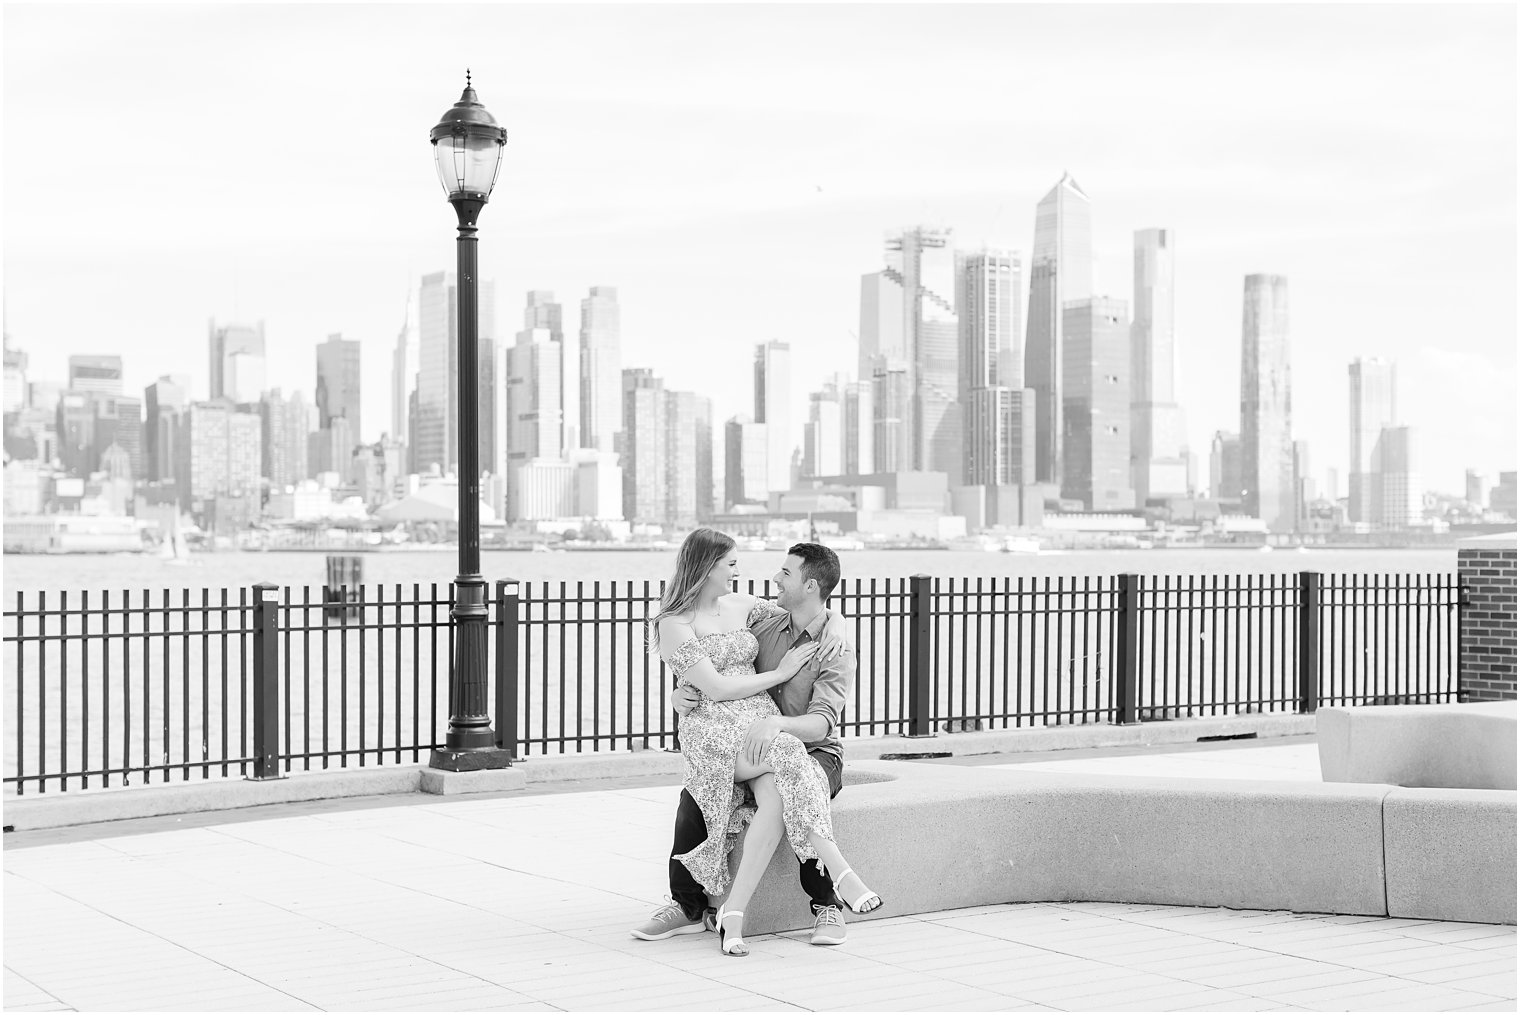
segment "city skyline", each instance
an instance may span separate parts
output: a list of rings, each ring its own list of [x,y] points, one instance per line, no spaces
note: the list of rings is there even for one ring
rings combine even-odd
[[[1347,471],[1345,364],[1360,356],[1397,359],[1408,379],[1404,420],[1418,431],[1430,487],[1460,491],[1465,467],[1491,474],[1514,465],[1514,11],[1503,8],[877,8],[831,9],[608,8],[590,19],[540,8],[468,7],[483,36],[510,40],[495,56],[424,43],[442,31],[437,12],[399,6],[170,8],[111,6],[82,22],[67,9],[15,8],[6,13],[7,137],[30,136],[60,103],[93,111],[103,125],[106,166],[38,163],[19,142],[7,146],[7,326],[36,378],[63,381],[67,354],[122,353],[129,393],[184,364],[205,364],[205,321],[266,325],[270,386],[312,394],[311,349],[335,331],[364,344],[364,418],[385,420],[397,316],[422,275],[451,266],[452,220],[433,177],[424,132],[456,95],[463,63],[511,137],[496,195],[482,218],[482,272],[510,308],[532,289],[579,299],[595,284],[619,288],[623,365],[651,367],[671,387],[711,396],[718,420],[747,409],[753,346],[788,341],[795,359],[789,418],[798,437],[812,392],[855,365],[860,275],[880,268],[883,236],[942,222],[967,249],[993,244],[1033,263],[1034,203],[1067,170],[1093,199],[1094,294],[1132,302],[1132,234],[1162,227],[1175,237],[1177,391],[1194,454],[1236,423],[1242,276],[1267,271],[1293,280],[1294,438],[1310,440],[1317,463]],[[292,158],[303,110],[338,101],[366,146],[336,144],[330,163]],[[926,71],[886,112],[869,101],[883,67],[913,45]],[[206,115],[207,142],[166,150],[150,126],[181,103],[189,120]],[[245,83],[219,72],[229,47],[248,46],[281,73]],[[367,44],[340,72],[318,55],[357,24]],[[1066,88],[1031,92],[1053,64],[1071,65]],[[1097,11],[1123,47],[1077,31]],[[777,48],[794,58],[796,74],[759,73]],[[545,69],[566,61],[591,73],[571,83]],[[309,186],[316,173],[357,183],[344,190]],[[706,58],[699,39],[745,38]],[[194,202],[198,230],[167,228]],[[66,191],[91,197],[70,205],[48,198]],[[194,397],[206,397],[205,374],[194,371]],[[649,40],[633,64],[628,39]],[[1292,63],[1292,79],[1264,71]],[[84,255],[64,237],[88,237]]]

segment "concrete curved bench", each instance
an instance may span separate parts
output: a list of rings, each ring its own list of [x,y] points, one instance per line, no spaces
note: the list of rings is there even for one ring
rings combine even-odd
[[[847,788],[834,802],[835,834],[844,853],[887,904],[867,919],[1011,902],[1096,901],[1446,919],[1515,923],[1515,794],[1456,790],[1408,791],[1377,785],[1107,777],[887,762],[848,764]],[[779,850],[746,912],[746,928],[761,933],[806,927],[812,922],[790,850]]]
[[[1326,782],[1383,784],[1414,787],[1516,790],[1516,703],[1510,702],[1472,704],[1345,707],[1320,708],[1317,713],[1317,731],[1322,777]]]

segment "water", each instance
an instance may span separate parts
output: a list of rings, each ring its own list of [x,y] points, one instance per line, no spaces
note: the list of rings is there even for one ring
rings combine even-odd
[[[1212,574],[1277,573],[1313,570],[1328,573],[1425,573],[1455,571],[1456,549],[1319,549],[1304,551],[1218,548],[1049,552],[1034,555],[957,551],[844,551],[840,556],[844,576],[855,578],[897,578],[919,573],[945,578],[1141,574]],[[325,554],[318,552],[228,552],[196,555],[187,566],[172,565],[155,556],[138,554],[41,556],[8,554],[3,557],[5,608],[13,608],[17,591],[158,589],[247,587],[263,580],[285,586],[321,586],[325,580]],[[482,572],[488,580],[511,578],[529,581],[647,580],[657,584],[672,571],[675,550],[544,553],[483,551]],[[438,550],[361,553],[364,584],[449,583],[457,571],[457,551]],[[741,552],[739,562],[745,578],[770,578],[783,559],[782,551]]]

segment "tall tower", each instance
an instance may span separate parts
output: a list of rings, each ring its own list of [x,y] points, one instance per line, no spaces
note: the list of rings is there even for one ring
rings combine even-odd
[[[766,503],[769,484],[767,480],[768,464],[768,451],[766,425],[752,421],[747,415],[738,415],[725,423],[725,501],[728,508],[741,504]]]
[[[390,431],[390,435],[394,440],[407,441],[409,431],[408,408],[416,370],[417,353],[415,335],[411,319],[411,301],[409,293],[406,313],[392,353]]]
[[[1184,496],[1188,493],[1185,414],[1176,401],[1175,360],[1173,231],[1153,228],[1134,232],[1134,318],[1130,327],[1131,365],[1131,451],[1132,483],[1138,507],[1153,497]]]
[[[960,338],[959,400],[964,414],[964,481],[967,485],[991,487],[1028,484],[1033,479],[1033,392],[1023,387],[1022,322],[1022,271],[1017,253],[986,250],[957,256],[956,308]]]
[[[122,376],[123,372],[122,357],[115,355],[69,355],[68,360],[68,390],[89,394],[109,396],[122,394]]]
[[[151,482],[173,479],[174,439],[177,425],[176,417],[189,403],[188,378],[165,375],[144,389],[145,416],[143,434],[145,480]]]
[[[264,321],[253,327],[232,324],[218,328],[213,318],[208,325],[209,357],[209,399],[229,398],[234,401],[257,401],[263,390],[250,390],[255,382],[263,380],[266,355]],[[241,391],[231,381],[228,370],[236,365],[241,367],[233,372],[242,376]]]
[[[770,491],[790,490],[791,459],[793,447],[790,410],[790,347],[786,342],[772,341],[756,346],[754,368],[754,409],[756,422],[765,424],[767,445],[767,474]]]
[[[623,370],[624,419],[622,460],[624,499],[624,517],[632,523],[664,525],[668,520],[668,497],[669,485],[667,443],[668,432],[667,413],[668,403],[662,380],[647,368]]]
[[[946,473],[952,485],[959,485],[963,469],[962,444],[962,417],[957,399],[959,382],[959,331],[955,308],[955,258],[950,245],[951,231],[920,226],[887,238],[888,268],[901,276],[903,293],[903,332],[910,397],[908,423],[910,445],[907,462],[902,468]]]
[[[361,342],[343,339],[341,334],[334,334],[316,348],[316,401],[320,416],[320,429],[331,429],[332,418],[341,417],[348,421],[350,438],[356,442],[363,442],[361,419]]]
[[[1030,270],[1030,290],[1025,350],[1025,384],[1035,392],[1036,481],[1060,484],[1062,480],[1063,398],[1063,308],[1068,303],[1092,297],[1092,236],[1090,200],[1068,172],[1038,204]]]
[[[1350,391],[1349,493],[1348,517],[1351,522],[1378,522],[1379,507],[1375,487],[1376,465],[1374,451],[1383,428],[1394,425],[1397,418],[1396,387],[1396,369],[1393,363],[1377,358],[1357,358],[1348,367]]]
[[[686,526],[710,520],[712,515],[712,407],[710,399],[689,391],[665,391],[667,509],[670,523]]]
[[[1130,485],[1130,370],[1128,309],[1124,301],[1104,296],[1066,304],[1063,313],[1063,418],[1065,429],[1063,441],[1062,497],[1081,500],[1089,511],[1129,510],[1134,507],[1134,492]]]
[[[616,287],[595,285],[581,302],[579,368],[580,446],[611,453],[615,446],[615,435],[621,431],[623,418],[620,343],[620,315]]]
[[[1291,419],[1291,384],[1287,279],[1281,275],[1253,274],[1245,278],[1241,386],[1241,457],[1244,511],[1262,520],[1271,532],[1293,532],[1296,517]]]
[[[444,474],[454,471],[458,460],[458,380],[457,287],[453,272],[438,272],[423,276],[419,291],[417,413],[413,423],[415,434],[414,466],[422,472],[436,465]],[[481,463],[485,468],[498,457],[495,450],[496,420],[494,284],[486,280],[477,287],[478,319],[479,376]]]

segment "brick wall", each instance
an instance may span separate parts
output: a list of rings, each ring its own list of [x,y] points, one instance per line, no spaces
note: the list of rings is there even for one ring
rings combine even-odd
[[[1466,604],[1461,611],[1460,699],[1464,701],[1512,700],[1516,698],[1516,539],[1514,535],[1462,539],[1458,548],[1458,574],[1464,590]]]

